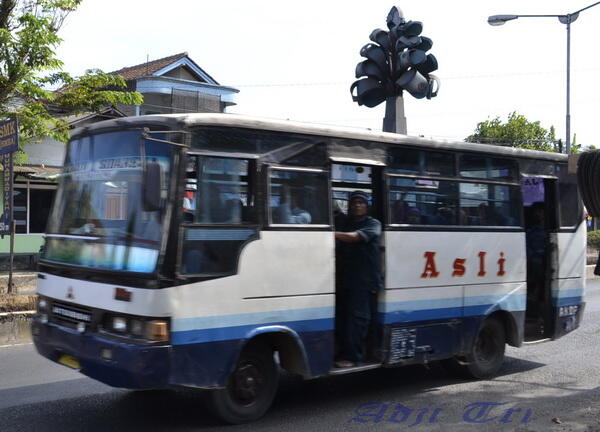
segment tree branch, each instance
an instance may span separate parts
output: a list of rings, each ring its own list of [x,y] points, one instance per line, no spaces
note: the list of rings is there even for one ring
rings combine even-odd
[[[16,5],[17,1],[15,0],[0,0],[0,29],[5,29],[9,31],[10,17]]]

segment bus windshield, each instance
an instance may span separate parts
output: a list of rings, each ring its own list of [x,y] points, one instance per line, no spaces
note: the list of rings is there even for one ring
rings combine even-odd
[[[116,270],[151,273],[155,271],[159,253],[163,218],[166,205],[171,156],[171,147],[166,143],[143,139],[139,130],[92,135],[73,140],[69,143],[63,171],[49,222],[46,241],[42,259],[49,261],[108,270]],[[160,208],[146,211],[143,199],[144,186],[143,179],[144,166],[151,163],[160,165]]]

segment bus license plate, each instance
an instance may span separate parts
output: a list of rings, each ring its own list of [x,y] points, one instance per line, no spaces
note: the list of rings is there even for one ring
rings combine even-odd
[[[79,362],[75,357],[68,355],[61,355],[58,360],[59,363],[73,369],[79,369],[81,368]]]

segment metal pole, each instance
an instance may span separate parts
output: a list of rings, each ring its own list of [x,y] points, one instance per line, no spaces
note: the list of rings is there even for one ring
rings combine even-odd
[[[14,252],[14,241],[16,226],[14,219],[14,214],[13,210],[14,198],[13,175],[12,176],[13,157],[14,153],[12,151],[8,156],[10,168],[11,173],[9,182],[10,192],[10,200],[9,219],[11,226],[10,239],[9,262],[9,275],[7,291],[9,293],[13,293],[14,288],[13,281]],[[6,202],[5,207],[6,209]]]
[[[383,122],[383,131],[402,134],[407,134],[407,121],[405,116],[403,99],[402,94],[398,96],[394,96],[386,98],[386,105],[385,116]]]
[[[567,69],[566,74],[567,78],[566,93],[566,154],[571,154],[570,125],[570,32],[571,18],[572,17],[568,16],[566,25],[567,31]]]
[[[11,220],[10,248],[9,269],[9,275],[7,291],[9,293],[13,293],[14,291],[13,277],[14,257],[14,238],[15,234],[14,234],[16,227],[16,222],[13,220]]]

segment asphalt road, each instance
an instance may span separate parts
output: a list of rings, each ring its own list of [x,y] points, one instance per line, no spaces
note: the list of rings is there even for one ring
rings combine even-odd
[[[600,281],[588,281],[586,314],[581,329],[555,342],[507,349],[507,358],[500,377],[487,381],[466,381],[453,377],[438,365],[381,370],[303,382],[291,377],[284,377],[274,405],[264,418],[250,425],[222,426],[203,408],[201,392],[187,390],[177,391],[133,392],[110,388],[80,375],[76,372],[48,361],[36,354],[31,344],[0,347],[0,431],[190,431],[194,430],[311,431],[388,431],[407,430],[430,431],[508,430],[527,431],[600,431]]]

